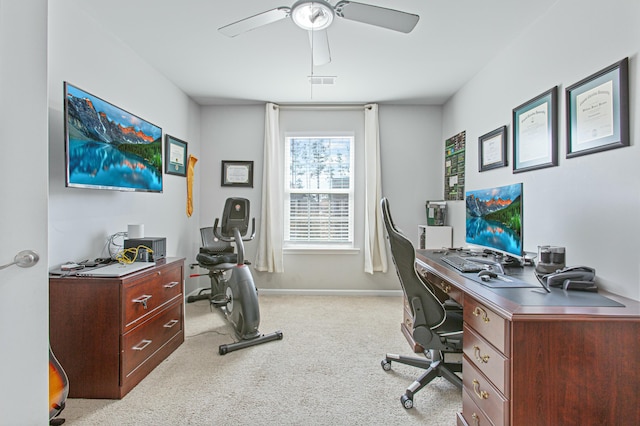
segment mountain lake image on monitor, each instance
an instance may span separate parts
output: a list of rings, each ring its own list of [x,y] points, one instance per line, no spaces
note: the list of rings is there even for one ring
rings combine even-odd
[[[64,83],[65,100],[66,186],[71,187],[106,189],[129,191],[162,192],[163,188],[162,161],[162,129],[101,99],[70,84]]]
[[[494,251],[517,257],[523,256],[523,212],[522,195],[523,183],[478,190],[467,191],[465,199],[466,205],[466,242],[475,245]]]

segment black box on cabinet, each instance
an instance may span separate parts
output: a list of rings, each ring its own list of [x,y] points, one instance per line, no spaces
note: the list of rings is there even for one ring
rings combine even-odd
[[[146,261],[153,262],[166,257],[166,237],[144,237],[146,238],[124,239],[124,250],[131,248],[135,249],[141,246],[151,250],[151,252],[145,250],[139,250],[137,255],[134,261]],[[134,256],[127,256],[131,258]]]

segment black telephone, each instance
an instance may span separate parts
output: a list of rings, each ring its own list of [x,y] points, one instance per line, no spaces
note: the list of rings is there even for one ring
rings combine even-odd
[[[566,267],[553,273],[545,275],[541,279],[550,287],[560,287],[564,290],[576,290],[597,292],[597,287],[595,283],[595,269],[587,266],[574,266],[570,267]]]

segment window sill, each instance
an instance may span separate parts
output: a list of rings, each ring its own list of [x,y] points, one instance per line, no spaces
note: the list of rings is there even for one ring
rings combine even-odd
[[[304,255],[329,254],[333,254],[348,255],[357,254],[360,252],[360,248],[348,247],[330,246],[322,247],[308,247],[301,246],[297,247],[287,247],[283,248],[284,255],[293,254],[295,255],[300,254]]]

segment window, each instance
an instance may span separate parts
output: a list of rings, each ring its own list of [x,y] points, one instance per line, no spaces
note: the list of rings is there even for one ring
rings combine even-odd
[[[353,246],[353,136],[322,136],[320,137],[285,137],[285,246]]]

